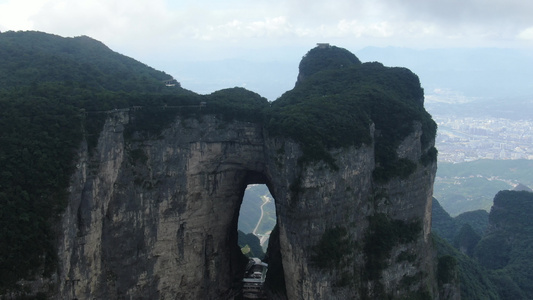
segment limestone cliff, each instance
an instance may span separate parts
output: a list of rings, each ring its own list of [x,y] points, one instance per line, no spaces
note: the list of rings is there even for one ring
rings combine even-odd
[[[444,299],[449,292],[438,293],[434,277],[434,265],[429,236],[432,185],[436,170],[435,124],[423,107],[424,95],[417,76],[405,68],[388,68],[377,62],[363,63],[348,50],[322,43],[303,57],[295,87],[273,102],[242,88],[225,89],[205,96],[183,89],[168,75],[112,51],[103,44],[86,37],[66,38],[35,32],[1,33],[2,62],[6,67],[2,88],[0,171],[0,299],[230,299],[238,293],[246,262],[237,245],[238,213],[245,187],[251,183],[266,183],[276,201],[277,223],[268,252],[269,271],[266,284],[270,298],[309,299]]]
[[[306,166],[298,176],[300,148],[294,141],[272,137],[258,124],[235,121],[229,123],[208,115],[198,119],[178,119],[157,138],[124,140],[123,132],[129,121],[127,112],[109,117],[101,135],[96,153],[90,160],[87,152],[81,151],[77,170],[72,181],[70,202],[63,218],[63,234],[60,245],[59,299],[123,298],[150,299],[222,299],[231,295],[242,271],[242,262],[237,248],[236,233],[239,208],[246,185],[252,183],[267,183],[276,201],[283,263],[288,299],[334,299],[359,298],[384,293],[399,297],[432,285],[432,261],[428,238],[430,219],[432,184],[435,172],[435,162],[425,166],[419,163],[415,172],[405,179],[396,179],[384,184],[377,184],[371,179],[375,164],[373,145],[338,149],[331,152],[340,168],[334,172],[324,162]],[[421,222],[421,231],[414,239],[396,244],[388,253],[379,277],[366,279],[364,242],[369,234],[369,216],[384,214],[390,219],[408,222]],[[313,250],[327,231],[335,228],[346,228],[344,239],[351,241],[349,249],[332,269],[320,267],[313,261],[317,254]],[[400,154],[418,161],[421,154],[420,128],[415,126],[413,133],[402,146]],[[295,195],[290,186],[301,175],[301,186]]]
[[[348,56],[357,67],[347,70],[347,65],[327,64],[335,67],[333,72],[310,72],[300,79],[294,91],[286,95],[285,99],[296,99],[294,103],[279,102],[279,107],[272,106],[271,115],[283,116],[282,121],[293,117],[276,110],[302,104],[302,98],[318,105],[321,114],[305,110],[300,113],[319,116],[317,122],[281,127],[273,117],[268,125],[264,120],[248,122],[238,118],[222,118],[214,111],[191,116],[177,115],[165,129],[156,134],[132,129],[139,120],[135,111],[114,112],[108,115],[96,148],[90,153],[85,145],[79,152],[76,172],[72,175],[69,204],[61,219],[58,247],[59,264],[54,295],[56,299],[230,299],[237,293],[245,262],[237,245],[237,221],[243,194],[247,184],[262,183],[268,186],[276,202],[279,249],[270,249],[271,265],[283,266],[284,274],[268,274],[284,279],[287,299],[357,299],[438,297],[430,238],[432,188],[436,170],[434,138],[427,130],[430,118],[394,110],[405,105],[395,95],[405,96],[414,110],[423,112],[423,96],[416,76],[403,70],[389,70],[375,64],[359,66],[360,62]],[[346,84],[317,89],[320,84],[334,82],[328,76],[366,86],[367,92],[345,96]],[[393,78],[415,78],[414,91],[394,79],[391,84],[382,77],[367,83],[365,75],[383,71]],[[333,113],[342,120],[328,117],[327,105],[347,105]]]

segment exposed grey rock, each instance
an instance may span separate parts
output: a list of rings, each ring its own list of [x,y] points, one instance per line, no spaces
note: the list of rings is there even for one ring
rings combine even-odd
[[[302,166],[297,163],[302,153],[295,141],[270,136],[259,124],[235,121],[227,122],[208,115],[198,119],[179,118],[156,139],[136,135],[126,141],[123,132],[129,121],[128,113],[116,113],[107,120],[94,155],[89,156],[86,150],[80,151],[78,164],[70,188],[70,201],[62,219],[62,235],[59,241],[58,299],[228,299],[243,272],[243,262],[237,244],[237,224],[240,205],[247,183],[266,183],[276,201],[280,242],[288,299],[346,299],[385,294],[400,298],[424,290],[438,297],[433,278],[433,256],[429,238],[431,219],[431,197],[437,162],[425,166],[420,163],[420,156],[428,150],[420,148],[421,127],[415,124],[414,131],[398,148],[399,156],[413,160],[417,165],[416,171],[405,179],[394,179],[385,184],[374,183],[372,176],[375,165],[373,145],[331,150],[339,169],[333,170],[322,162]],[[368,216],[384,214],[391,219],[422,223],[422,231],[414,241],[397,244],[390,252],[379,279],[365,279],[365,254],[363,249],[369,226]],[[351,247],[334,269],[321,268],[313,261],[314,249],[328,229],[345,227]],[[410,259],[399,259],[408,252]],[[415,278],[406,285],[406,277]]]

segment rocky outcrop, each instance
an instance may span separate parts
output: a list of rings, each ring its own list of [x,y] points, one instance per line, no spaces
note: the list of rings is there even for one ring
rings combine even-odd
[[[62,234],[59,243],[58,299],[230,299],[237,289],[244,265],[237,243],[237,224],[240,205],[247,184],[258,183],[267,184],[275,200],[278,220],[280,248],[288,299],[356,299],[386,295],[401,298],[417,292],[435,296],[432,254],[429,239],[432,186],[437,163],[422,164],[419,159],[426,150],[420,144],[421,128],[414,123],[413,132],[398,148],[398,155],[416,162],[416,171],[405,178],[396,178],[385,183],[375,183],[372,174],[375,168],[374,144],[338,149],[329,151],[340,168],[336,171],[323,161],[302,165],[297,162],[302,153],[298,144],[289,139],[271,136],[260,124],[236,121],[223,121],[211,115],[194,118],[178,118],[158,136],[147,137],[138,132],[125,138],[124,129],[134,119],[126,111],[109,116],[100,137],[97,148],[92,155],[82,148],[70,189],[70,201],[62,219]],[[398,227],[414,228],[409,236],[399,232],[378,258],[370,251],[372,244],[383,238],[372,222],[374,216],[379,216]],[[323,245],[331,245],[331,252],[324,251]]]

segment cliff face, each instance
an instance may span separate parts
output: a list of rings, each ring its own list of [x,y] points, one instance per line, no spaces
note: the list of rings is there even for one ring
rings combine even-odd
[[[266,183],[275,199],[278,220],[280,247],[288,299],[338,299],[370,297],[381,295],[401,297],[417,293],[434,293],[432,254],[429,241],[432,186],[437,163],[420,164],[421,155],[427,150],[421,147],[421,128],[415,124],[413,132],[398,148],[398,155],[416,162],[416,169],[410,176],[381,183],[374,182],[372,174],[376,166],[373,143],[359,147],[347,147],[330,151],[340,169],[334,170],[322,161],[302,166],[298,161],[302,154],[299,145],[290,139],[273,137],[259,124],[236,121],[222,121],[209,114],[197,119],[178,117],[172,125],[157,137],[146,137],[137,132],[125,139],[124,130],[130,121],[128,112],[112,114],[107,120],[95,151],[92,157],[82,148],[70,189],[70,201],[62,219],[62,234],[59,245],[58,299],[123,299],[225,299],[233,294],[242,274],[244,262],[237,245],[237,221],[243,194],[247,184]],[[414,228],[411,235],[393,231],[393,244],[384,247],[380,257],[373,255],[372,244],[381,242],[382,232],[378,223],[371,221],[377,216],[395,226]],[[331,254],[324,250],[324,246],[331,245]],[[375,136],[372,125],[370,135]]]
[[[291,299],[343,299],[438,298],[434,282],[432,255],[428,240],[432,185],[435,173],[436,152],[433,146],[436,126],[423,107],[423,91],[417,76],[405,68],[388,68],[377,62],[363,63],[346,49],[323,44],[304,55],[295,87],[273,102],[242,88],[226,89],[202,96],[178,87],[167,89],[163,84],[170,76],[120,55],[88,37],[66,39],[34,32],[20,33],[2,33],[7,56],[0,56],[7,68],[2,99],[2,144],[0,156],[0,201],[3,229],[0,235],[0,298],[113,299],[228,299],[237,293],[246,261],[237,247],[237,221],[245,186],[252,183],[266,183],[276,201],[277,225],[269,253],[267,287]],[[65,208],[65,188],[69,198]],[[71,163],[77,162],[73,173]]]

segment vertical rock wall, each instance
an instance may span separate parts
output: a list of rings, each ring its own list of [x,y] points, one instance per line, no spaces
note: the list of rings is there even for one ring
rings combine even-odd
[[[248,183],[267,183],[276,201],[281,249],[288,299],[339,299],[371,297],[378,295],[405,296],[430,286],[428,293],[433,293],[431,253],[428,238],[430,219],[432,186],[436,169],[435,163],[425,166],[419,163],[421,154],[426,150],[420,148],[421,129],[415,126],[414,132],[398,149],[399,155],[417,162],[417,170],[407,178],[393,180],[385,184],[374,183],[372,175],[375,165],[373,145],[334,150],[332,154],[340,169],[334,170],[320,162],[303,166],[298,163],[301,152],[299,146],[291,140],[269,137],[259,124],[221,121],[212,116],[205,116],[200,119],[178,119],[157,138],[144,136],[138,133],[125,140],[123,132],[129,121],[127,112],[109,116],[93,156],[80,150],[78,169],[72,178],[70,201],[62,220],[62,236],[59,243],[58,299],[221,299],[230,298],[242,272],[243,262],[237,246],[237,220],[244,189]],[[367,258],[365,247],[369,234],[369,217],[377,214],[407,223],[420,222],[422,231],[412,240],[399,242],[390,250],[378,277],[370,279],[365,269]],[[325,268],[321,263],[321,254],[319,244],[333,232],[342,233],[335,241],[349,246]]]

